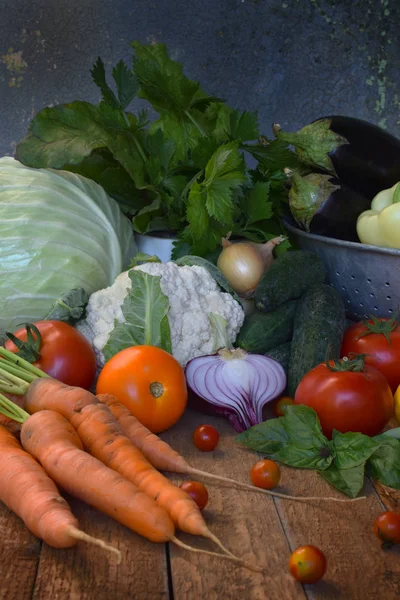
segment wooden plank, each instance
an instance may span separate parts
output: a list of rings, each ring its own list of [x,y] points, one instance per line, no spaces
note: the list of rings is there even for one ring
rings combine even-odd
[[[0,503],[0,537],[1,541],[0,550],[0,600],[27,600],[31,598],[33,588],[39,561],[41,542],[32,534],[28,530],[20,519],[14,514],[9,511],[4,505]]]
[[[386,510],[389,510],[400,513],[400,491],[386,486],[378,482],[372,482]]]
[[[147,598],[154,600],[165,600],[169,597],[166,563],[166,545],[153,544],[104,515],[76,500],[68,498],[74,513],[79,520],[81,528],[88,534],[98,537],[120,549],[122,553],[122,562],[117,566],[114,556],[95,546],[80,542],[72,549],[54,549],[44,544],[42,550],[36,583],[33,596],[34,600],[112,600],[142,599]]]
[[[288,572],[289,547],[280,523],[273,500],[262,495],[203,480],[209,491],[210,499],[204,515],[211,529],[234,554],[265,567],[263,575],[255,573],[226,561],[189,553],[171,544],[170,548],[173,591],[175,600],[192,600],[196,598],[239,600],[246,598],[261,600],[277,598],[281,600],[304,600],[305,596],[301,586],[297,586]],[[248,482],[250,469],[258,457],[254,454],[238,448],[233,442],[233,430],[225,420],[198,414],[188,411],[179,423],[162,437],[184,456],[193,467]],[[199,424],[212,424],[220,430],[221,437],[218,449],[212,453],[202,453],[195,448],[192,442],[192,432]],[[190,544],[209,549],[215,549],[212,544],[195,537],[178,533],[180,539]],[[174,477],[177,482],[182,480]]]
[[[328,565],[327,573],[323,580],[312,586],[305,586],[308,598],[312,600],[345,600],[352,599],[375,600],[380,597],[389,600],[397,600],[400,596],[400,551],[396,548],[387,553],[381,550],[379,542],[372,532],[372,528],[375,517],[382,511],[382,505],[371,484],[367,480],[364,491],[368,500],[345,504],[319,501],[307,503],[290,502],[282,500],[276,501],[281,520],[292,550],[302,544],[313,544],[323,550],[327,557]],[[314,471],[298,470],[283,467],[282,482],[289,491],[299,495],[328,496],[340,494],[334,490]]]

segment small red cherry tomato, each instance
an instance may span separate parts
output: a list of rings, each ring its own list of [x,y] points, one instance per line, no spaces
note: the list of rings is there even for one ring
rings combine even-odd
[[[316,547],[311,545],[303,545],[294,550],[289,561],[289,568],[291,573],[296,580],[302,583],[309,584],[315,583],[323,577],[326,571],[327,563],[324,553]]]
[[[388,512],[381,513],[376,519],[374,523],[374,533],[382,542],[382,548],[388,548],[395,544],[400,544],[400,515],[391,511],[386,511]]]
[[[251,470],[250,474],[253,484],[257,487],[264,489],[272,489],[278,485],[280,480],[281,474],[280,468],[273,460],[263,459],[254,464]]]
[[[208,497],[209,499],[207,488],[200,482],[188,480],[183,482],[180,486],[180,488],[190,495],[201,511],[204,509],[208,502]]]
[[[287,406],[290,406],[294,404],[294,399],[288,396],[281,396],[283,397],[279,398],[274,407],[274,413],[276,417],[284,416]]]
[[[210,425],[202,425],[197,427],[193,434],[193,441],[195,446],[200,450],[204,452],[209,452],[214,450],[218,444],[219,440],[219,433],[216,428]]]

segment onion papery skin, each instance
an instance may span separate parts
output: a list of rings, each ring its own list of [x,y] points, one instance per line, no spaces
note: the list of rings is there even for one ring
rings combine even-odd
[[[185,371],[187,384],[192,407],[208,414],[213,413],[226,417],[237,432],[241,432],[252,426],[262,422],[262,411],[265,404],[277,398],[284,390],[286,386],[286,375],[281,365],[276,361],[263,355],[249,354],[240,349],[230,351],[225,349],[213,355],[197,357],[187,363]]]

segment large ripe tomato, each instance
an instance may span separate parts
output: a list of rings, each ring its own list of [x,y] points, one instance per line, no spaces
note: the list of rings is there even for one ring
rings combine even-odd
[[[365,354],[365,363],[376,368],[386,376],[393,393],[400,384],[400,325],[393,319],[378,319],[374,317],[367,321],[356,323],[352,325],[346,330],[343,341],[341,351],[341,356],[350,356],[351,353],[358,354]]]
[[[157,347],[142,345],[127,348],[118,353],[107,362],[100,373],[96,389],[96,394],[108,393],[117,397],[118,401],[125,405],[138,420],[154,433],[159,433],[169,428],[179,420],[185,410],[187,402],[187,393],[186,382],[183,369],[175,358],[167,352]]]
[[[90,389],[96,373],[96,356],[91,346],[84,336],[73,327],[62,321],[44,320],[33,323],[40,332],[41,342],[38,351],[40,356],[33,364],[52,377],[59,380],[68,385]],[[27,342],[27,331],[25,327],[14,332],[15,336],[23,342]],[[16,345],[9,339],[5,344],[6,349],[14,352],[18,350]],[[33,337],[37,339],[33,330]]]
[[[315,367],[304,376],[296,390],[295,399],[295,404],[303,404],[311,407],[317,412],[324,434],[330,438],[334,428],[340,432],[360,432],[366,435],[373,436],[380,433],[393,415],[394,409],[394,399],[386,378],[378,371],[372,367],[363,364],[363,358],[352,360],[330,361],[329,366],[323,363]],[[331,370],[331,368],[357,368],[354,363],[358,363],[362,370]]]

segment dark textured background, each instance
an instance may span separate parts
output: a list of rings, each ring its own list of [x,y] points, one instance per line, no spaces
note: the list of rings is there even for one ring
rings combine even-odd
[[[96,102],[99,96],[88,71],[99,54],[109,67],[122,58],[130,62],[131,53],[129,42],[135,39],[145,42],[161,41],[167,44],[172,57],[184,63],[185,71],[191,78],[199,80],[206,91],[223,97],[236,107],[259,111],[264,131],[269,136],[271,123],[275,121],[293,130],[321,116],[335,114],[357,116],[381,125],[400,137],[400,0],[175,0],[1,0],[0,5],[0,155],[13,154],[15,145],[24,134],[31,117],[43,107],[79,99]]]

